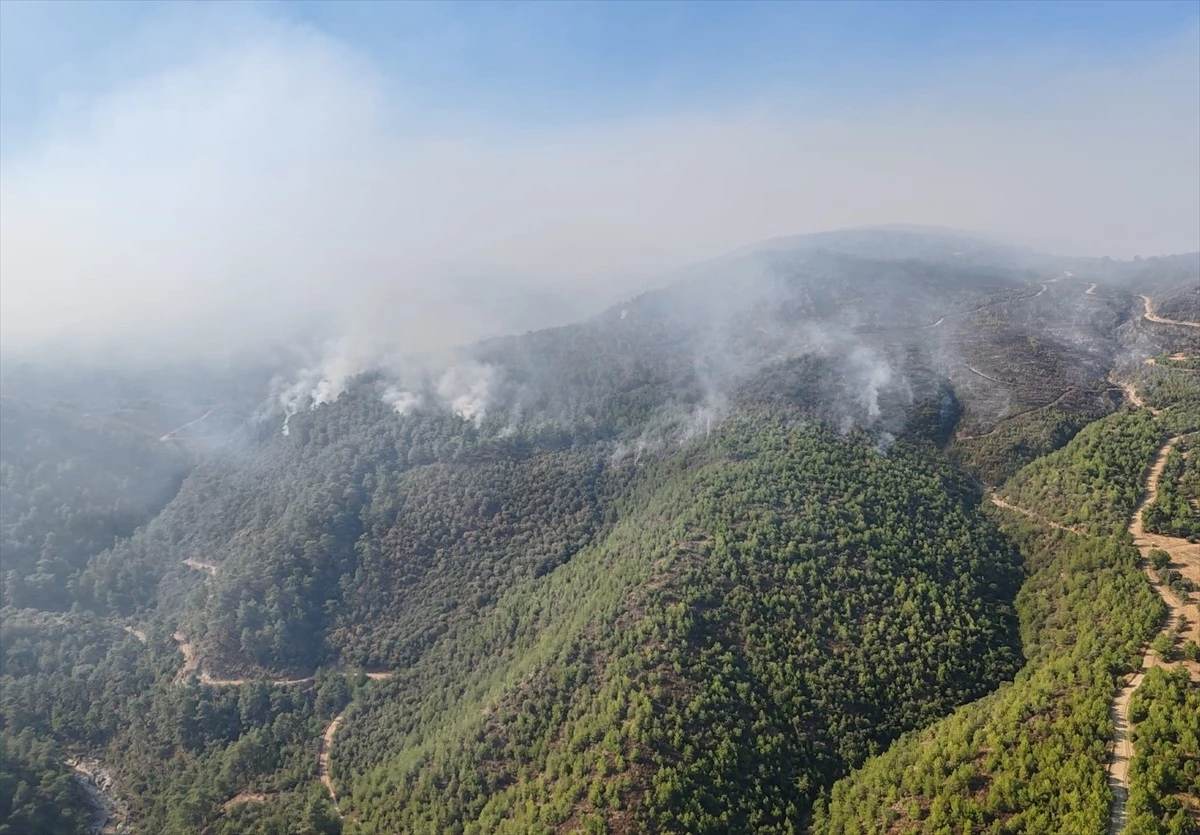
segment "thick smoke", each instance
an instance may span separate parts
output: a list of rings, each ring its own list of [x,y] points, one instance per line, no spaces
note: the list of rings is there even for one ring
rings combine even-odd
[[[889,364],[877,352],[866,346],[858,345],[851,349],[848,356],[849,364],[861,403],[866,412],[867,419],[872,422],[879,420],[882,414],[879,402],[880,391],[885,387],[896,384],[896,374]],[[900,381],[901,385],[908,391],[908,381]]]
[[[438,381],[436,391],[440,401],[456,414],[464,419],[473,421],[478,425],[486,415],[493,391],[500,378],[500,371],[495,366],[473,362],[469,362],[449,368]]]
[[[396,373],[395,366],[405,357],[352,351],[350,342],[341,340],[329,343],[321,360],[305,367],[292,379],[277,377],[272,383],[269,398],[257,415],[259,421],[282,418],[281,434],[288,435],[290,418],[299,412],[333,403],[354,384],[355,379],[369,372],[386,376],[374,384],[376,396],[402,417],[426,406],[445,409],[479,426],[485,418],[503,379],[503,372],[496,366],[471,360],[455,362],[437,373],[432,383],[407,387],[385,377]],[[408,373],[424,378],[432,371],[410,360]]]
[[[385,384],[379,397],[390,406],[401,416],[407,415],[423,404],[423,398],[421,394],[406,390],[394,384]]]
[[[901,220],[981,229],[1055,250],[1130,255],[1197,249],[1197,41],[1194,29],[1139,56],[1061,74],[1020,61],[988,70],[964,68],[957,85],[932,84],[909,99],[818,118],[792,106],[791,90],[771,102],[700,101],[683,110],[617,116],[571,128],[456,124],[410,108],[407,90],[423,78],[396,78],[349,45],[312,28],[234,3],[175,7],[179,20],[157,33],[154,54],[171,57],[74,97],[51,90],[66,111],[30,129],[22,146],[5,144],[0,185],[0,271],[5,279],[0,331],[5,347],[63,342],[81,348],[212,356],[258,349],[265,340],[291,341],[356,333],[384,342],[400,333],[404,352],[419,352],[578,318],[636,290],[664,270],[771,236]],[[37,43],[15,14],[5,20],[5,37]],[[1006,83],[1026,71],[1030,83]]]
[[[500,419],[507,431],[546,420],[496,361],[460,357],[423,366],[417,375],[394,373],[398,359],[453,349],[481,339],[580,320],[649,285],[668,269],[773,236],[898,220],[972,227],[1057,250],[1125,255],[1196,249],[1200,215],[1193,184],[1199,176],[1197,30],[1084,73],[1031,69],[1038,83],[1004,84],[1029,64],[963,69],[960,85],[930,87],[884,106],[818,118],[791,105],[790,92],[749,105],[707,99],[688,107],[551,129],[507,124],[464,125],[408,109],[407,84],[351,45],[293,20],[228,4],[186,9],[155,45],[171,58],[64,100],[67,111],[33,130],[16,155],[5,145],[0,193],[1,339],[34,353],[57,341],[107,357],[152,352],[179,357],[258,356],[269,343],[313,357],[283,370],[262,413],[282,419],[336,400],[362,371],[382,372],[376,396],[401,416],[438,407],[481,426]],[[886,394],[900,397],[907,384],[894,361],[852,332],[892,323],[856,322],[853,304],[774,317],[771,306],[798,300],[767,259],[726,262],[673,301],[668,317],[690,330],[695,390],[662,408],[645,429],[645,447],[708,435],[729,415],[733,391],[769,364],[814,352],[845,360],[848,396],[839,405],[842,424],[893,432]],[[645,305],[632,301],[611,313],[613,327],[642,328]],[[953,322],[926,322],[928,341],[936,345]],[[5,38],[19,37],[18,22],[6,17]]]
[[[259,418],[264,419],[281,412],[284,416],[282,431],[283,435],[288,435],[290,418],[300,411],[336,401],[346,389],[352,379],[367,367],[368,362],[362,352],[353,350],[351,341],[343,339],[329,342],[320,361],[304,367],[291,381],[283,377],[277,377],[272,381],[269,401],[259,413]]]

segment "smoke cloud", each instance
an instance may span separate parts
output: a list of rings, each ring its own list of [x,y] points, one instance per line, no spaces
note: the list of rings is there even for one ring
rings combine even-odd
[[[464,419],[474,421],[478,424],[485,417],[493,389],[500,375],[499,369],[490,365],[472,362],[455,366],[446,371],[438,382],[437,391],[440,400],[456,414]]]
[[[630,294],[670,268],[767,237],[848,226],[899,221],[968,227],[1071,254],[1144,255],[1200,248],[1198,34],[1194,28],[1148,55],[1065,74],[1023,78],[1015,67],[977,67],[949,85],[834,118],[806,116],[792,100],[778,97],[575,127],[526,130],[420,122],[407,109],[403,79],[389,78],[347,45],[311,29],[242,10],[207,12],[200,35],[181,25],[162,33],[158,52],[182,57],[146,65],[137,75],[65,103],[34,140],[0,159],[0,268],[4,287],[0,327],[4,348],[31,350],[46,344],[226,357],[267,342],[320,341],[352,335],[384,355],[428,351],[506,332],[563,323]],[[352,368],[338,359],[309,369],[276,392],[284,411],[336,397]],[[486,411],[488,375],[476,368],[442,382],[453,409],[476,420]],[[414,406],[396,394],[396,408]]]

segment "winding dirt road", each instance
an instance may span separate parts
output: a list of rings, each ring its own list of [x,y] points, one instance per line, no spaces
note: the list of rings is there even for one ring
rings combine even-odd
[[[1160,582],[1149,561],[1149,551],[1161,548],[1171,556],[1171,566],[1182,569],[1189,574],[1200,569],[1200,547],[1185,540],[1144,531],[1142,512],[1157,496],[1159,483],[1169,451],[1179,442],[1180,437],[1172,437],[1161,447],[1149,471],[1143,496],[1133,512],[1128,529],[1143,558],[1143,568],[1151,584],[1167,605],[1169,614],[1161,634],[1174,635],[1182,633],[1183,637],[1196,640],[1200,616],[1186,610],[1197,607],[1195,601],[1185,604]],[[1129,717],[1129,706],[1132,695],[1141,684],[1147,671],[1155,666],[1186,666],[1193,681],[1200,681],[1200,666],[1192,662],[1168,662],[1148,647],[1144,651],[1138,671],[1118,688],[1110,708],[1110,717],[1115,728],[1107,770],[1108,783],[1113,793],[1108,831],[1110,835],[1118,835],[1124,830],[1127,818],[1128,780],[1129,764],[1134,754]]]
[[[173,636],[186,662],[175,678],[176,683],[183,683],[192,672],[199,670],[199,683],[214,686],[242,686],[252,679],[231,678],[221,679],[215,678],[202,669],[193,645],[189,643],[183,633],[176,631]],[[327,790],[335,810],[341,814],[336,793],[330,771],[330,760],[332,747],[336,734],[343,723],[346,711],[344,710],[334,717],[322,735],[319,747],[318,774],[320,780]],[[268,684],[280,686],[305,684],[314,681],[313,677],[292,679],[267,679]],[[261,802],[264,796],[244,793],[226,802],[226,807],[241,802]],[[369,680],[378,681],[390,678],[395,673],[386,671],[362,671]]]
[[[338,799],[330,772],[330,762],[332,746],[337,732],[343,723],[346,711],[344,710],[334,717],[322,736],[318,765],[318,774],[320,780],[327,790],[335,809],[340,815],[341,811],[338,805]],[[389,672],[365,672],[366,678],[377,681],[390,678],[395,673]]]
[[[1119,379],[1114,373],[1109,375],[1108,380],[1123,391],[1128,401],[1136,407],[1148,409],[1152,415],[1158,415],[1162,409],[1147,407],[1131,382]]]
[[[1129,526],[1129,532],[1146,561],[1143,567],[1151,583],[1169,607],[1173,618],[1178,616],[1183,640],[1200,641],[1200,600],[1182,601],[1169,588],[1162,584],[1150,565],[1148,555],[1151,550],[1164,550],[1171,558],[1167,566],[1200,586],[1200,545],[1183,539],[1146,531],[1143,524],[1142,511],[1157,498],[1159,482],[1169,453],[1182,439],[1178,436],[1170,439],[1160,450],[1148,474],[1146,490],[1141,501],[1135,510]],[[1179,662],[1188,668],[1193,680],[1200,683],[1200,664],[1193,662]]]
[[[1200,603],[1195,600],[1184,602],[1162,583],[1150,564],[1149,552],[1160,548],[1170,556],[1169,567],[1200,584],[1200,546],[1182,539],[1145,531],[1142,516],[1143,510],[1157,498],[1159,484],[1168,455],[1182,437],[1176,435],[1162,445],[1148,471],[1142,496],[1132,513],[1128,530],[1143,559],[1143,570],[1152,586],[1168,607],[1168,617],[1160,633],[1200,642]],[[1115,694],[1109,709],[1114,729],[1106,771],[1108,783],[1113,794],[1108,830],[1109,835],[1119,835],[1124,831],[1127,819],[1128,779],[1129,765],[1134,755],[1129,717],[1129,706],[1133,694],[1141,684],[1148,670],[1156,666],[1185,667],[1194,682],[1200,682],[1200,663],[1184,661],[1169,661],[1160,657],[1148,645],[1145,649],[1137,672],[1122,683]],[[1024,508],[1011,504],[993,493],[988,497],[996,506],[1018,513],[1060,530],[1077,534],[1083,533]],[[1121,387],[1135,406],[1145,407],[1134,386],[1113,377],[1112,381]]]
[[[193,645],[186,641],[186,636],[181,632],[176,632],[173,636],[184,656],[185,662],[176,677],[176,683],[183,683],[192,672],[199,670],[199,683],[214,686],[240,686],[246,684],[251,679],[231,678],[221,679],[215,678],[202,669]],[[332,746],[338,730],[344,722],[345,709],[329,723],[322,736],[319,748],[318,771],[319,779],[328,792],[335,810],[341,814],[336,793],[330,771],[330,761]],[[292,679],[277,679],[267,680],[268,684],[280,686],[305,684],[314,681],[313,677]],[[369,680],[378,681],[390,678],[395,673],[382,671],[364,671],[363,673]],[[240,800],[253,800],[259,796],[239,796],[229,803]]]
[[[1145,295],[1140,296],[1144,303],[1144,318],[1150,321],[1163,324],[1182,326],[1196,328],[1200,328],[1200,323],[1186,321],[1166,319],[1155,314],[1152,309],[1151,299]]]
[[[198,672],[198,679],[201,684],[213,686],[240,686],[257,679],[237,678],[216,678],[203,669],[194,647],[187,639],[183,632],[178,631],[173,634],[173,638],[177,643],[180,651],[184,657],[184,664],[177,673],[174,681],[178,684],[184,682],[192,672]],[[312,676],[289,679],[269,679],[265,680],[267,684],[278,686],[300,685],[314,681]]]

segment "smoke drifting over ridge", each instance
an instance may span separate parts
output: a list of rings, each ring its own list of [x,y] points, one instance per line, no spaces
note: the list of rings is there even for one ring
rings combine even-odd
[[[1200,81],[1196,80],[1197,32],[1192,28],[1152,56],[1021,86],[1019,97],[960,84],[838,119],[805,118],[781,98],[574,128],[526,131],[420,122],[406,111],[403,87],[344,44],[311,29],[255,13],[206,10],[198,36],[182,25],[163,36],[185,57],[70,105],[35,141],[2,158],[0,221],[4,346],[29,351],[45,345],[212,356],[248,350],[265,341],[335,340],[349,334],[378,353],[413,353],[574,319],[630,293],[667,269],[762,238],[818,229],[900,220],[968,226],[1066,251],[1125,255],[1196,249]],[[974,69],[982,82],[1013,75],[1015,69]]]

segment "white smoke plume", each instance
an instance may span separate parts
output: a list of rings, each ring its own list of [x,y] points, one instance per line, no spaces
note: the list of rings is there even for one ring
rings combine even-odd
[[[284,418],[282,434],[289,435],[289,422],[291,417],[303,409],[311,409],[324,404],[335,402],[345,390],[350,379],[366,368],[366,363],[360,353],[352,350],[347,340],[337,340],[327,344],[321,361],[303,368],[292,383],[278,377],[272,384],[270,402],[262,417],[269,417],[282,411]]]
[[[473,421],[478,425],[486,415],[493,391],[501,376],[498,367],[473,361],[454,366],[447,370],[438,381],[436,388],[439,399],[455,413],[464,419]]]
[[[879,397],[881,389],[897,382],[895,373],[885,359],[867,346],[859,345],[850,350],[848,359],[857,379],[855,380],[861,404],[866,411],[868,420],[873,422],[881,418],[881,409],[879,403]]]
[[[388,384],[383,389],[380,395],[382,401],[390,406],[401,416],[405,416],[423,404],[423,397],[418,393],[406,390],[394,384]]]

